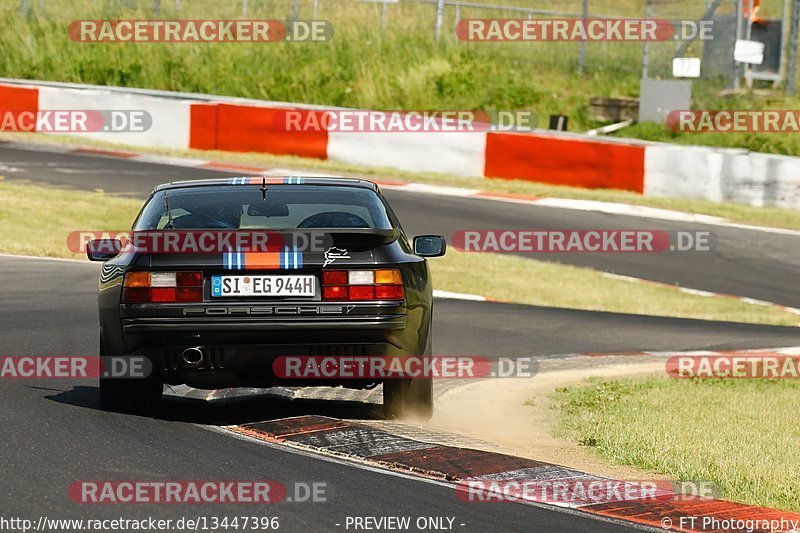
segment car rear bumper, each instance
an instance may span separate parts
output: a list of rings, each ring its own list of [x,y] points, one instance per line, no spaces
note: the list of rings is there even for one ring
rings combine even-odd
[[[173,384],[183,383],[196,388],[212,389],[247,386],[266,387],[278,384],[299,386],[322,385],[343,385],[359,388],[367,387],[374,383],[362,380],[349,382],[328,380],[317,382],[303,380],[293,383],[276,376],[273,366],[276,359],[282,356],[382,357],[389,356],[418,355],[418,350],[406,344],[407,315],[403,314],[385,314],[354,317],[220,317],[210,316],[181,318],[169,317],[143,317],[122,319],[122,328],[128,355],[146,355],[163,374],[165,382]],[[205,355],[202,365],[193,368],[182,360],[182,351],[198,346]]]
[[[121,329],[127,352],[171,344],[191,346],[198,344],[230,344],[234,345],[316,343],[397,343],[397,338],[402,337],[409,323],[405,305],[397,302],[377,302],[357,305],[303,305],[290,303],[278,305],[229,304],[224,306],[204,304],[188,305],[120,305]]]
[[[140,334],[170,332],[192,332],[208,334],[215,332],[241,331],[245,332],[280,331],[295,332],[299,330],[305,330],[311,332],[318,332],[343,330],[364,331],[391,331],[405,328],[405,316],[388,316],[372,319],[342,320],[261,320],[257,319],[197,320],[176,319],[172,318],[124,319],[122,323],[123,332],[127,334]]]
[[[128,353],[171,344],[193,346],[198,344],[241,345],[285,345],[313,343],[322,344],[382,343],[399,344],[407,326],[406,315],[385,315],[378,317],[361,318],[313,319],[295,317],[291,319],[237,318],[150,318],[122,319],[122,329]]]
[[[416,306],[409,311],[405,302],[383,301],[346,304],[300,304],[289,302],[278,304],[229,303],[225,305],[208,304],[182,305],[123,304],[119,306],[119,342],[106,342],[107,355],[144,355],[150,359],[167,384],[184,384],[197,388],[214,389],[240,386],[267,387],[280,384],[289,386],[340,385],[362,388],[375,384],[375,380],[345,381],[324,380],[320,382],[303,379],[293,383],[274,371],[273,364],[280,356],[353,357],[387,357],[421,355],[425,352],[429,333],[429,315]],[[190,348],[200,348],[205,356],[201,365],[188,365],[181,353]]]
[[[410,355],[400,348],[384,342],[344,343],[316,344],[309,338],[307,343],[285,344],[219,345],[208,344],[192,346],[201,350],[204,356],[201,364],[196,367],[188,366],[181,356],[187,345],[167,345],[156,348],[150,347],[140,350],[132,355],[145,355],[152,360],[155,367],[163,376],[164,381],[171,384],[186,384],[195,388],[208,389],[249,386],[254,387],[270,387],[278,384],[286,386],[335,386],[342,385],[355,388],[365,388],[380,382],[374,379],[355,379],[307,377],[287,379],[280,366],[282,358],[311,357],[319,361],[325,358],[353,358],[358,359]]]

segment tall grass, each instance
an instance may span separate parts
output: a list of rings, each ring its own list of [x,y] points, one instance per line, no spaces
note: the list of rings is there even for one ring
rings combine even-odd
[[[434,6],[406,1],[390,8],[386,32],[380,32],[380,6],[347,0],[319,0],[317,17],[333,21],[336,34],[329,43],[274,43],[270,44],[220,43],[189,44],[161,43],[77,43],[68,39],[67,24],[75,18],[236,18],[242,15],[240,0],[162,0],[159,14],[154,16],[152,0],[50,0],[31,2],[28,17],[21,16],[17,0],[5,1],[0,8],[0,24],[7,30],[0,34],[0,72],[2,76],[207,93],[338,106],[385,109],[529,109],[544,118],[551,114],[568,114],[572,131],[581,131],[601,125],[590,118],[586,110],[591,96],[637,96],[643,47],[638,43],[588,43],[585,75],[576,75],[578,43],[464,43],[453,38],[454,9],[447,10],[442,40],[433,40]],[[798,154],[798,142],[791,136],[673,135],[662,126],[645,125],[621,133],[659,140],[728,145],[789,154]],[[287,19],[292,13],[292,0],[249,0],[247,17]],[[592,13],[643,17],[643,4],[637,0],[591,0]],[[706,0],[656,1],[657,15],[698,17]],[[698,82],[696,89],[702,108],[717,108],[729,105],[713,82]],[[580,13],[580,0],[526,2],[519,0],[492,0],[496,2]],[[671,43],[652,44],[651,73],[666,72],[675,46]],[[489,11],[461,8],[460,18],[520,16],[507,11]],[[312,18],[312,0],[301,0],[300,18]],[[762,103],[743,97],[735,104],[748,108]],[[778,98],[769,105],[788,107],[799,103]],[[768,0],[765,9],[779,0]]]

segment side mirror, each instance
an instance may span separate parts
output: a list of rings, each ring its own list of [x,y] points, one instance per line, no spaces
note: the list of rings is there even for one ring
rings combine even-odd
[[[120,240],[107,238],[108,239],[97,239],[91,240],[87,243],[86,248],[87,257],[92,261],[106,261],[117,256],[122,248],[122,244]]]
[[[436,235],[422,235],[414,238],[413,243],[414,253],[420,256],[427,257],[439,257],[445,255],[446,251],[446,242],[444,237]]]

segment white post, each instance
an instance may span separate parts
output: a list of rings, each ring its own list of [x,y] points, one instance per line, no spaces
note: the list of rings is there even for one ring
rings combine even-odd
[[[754,4],[754,0],[744,0],[748,2],[748,17],[745,21],[746,27],[746,35],[745,39],[749,41],[752,40],[752,23]],[[752,69],[752,64],[744,64],[744,75],[746,84],[748,88],[752,88],[753,82],[751,77]]]
[[[649,59],[650,45],[649,41],[645,40],[643,44],[643,49],[642,68],[641,79],[648,79],[649,71]],[[653,18],[653,0],[647,0],[646,7],[646,13],[645,17],[650,20],[654,19]]]
[[[435,24],[435,39],[438,41],[440,37],[441,33],[443,15],[444,7],[445,0],[438,0],[437,4]]]
[[[786,80],[786,56],[789,31],[789,22],[791,17],[790,12],[791,14],[790,0],[784,0],[784,7],[782,21],[782,33],[780,53],[779,74],[779,80],[777,80],[773,83],[773,87],[777,88],[780,84]]]
[[[736,41],[739,41],[742,37],[743,11],[744,7],[743,0],[736,0],[737,17],[736,28]],[[733,86],[734,90],[738,90],[740,86],[740,66],[734,59],[734,75]]]
[[[794,95],[795,73],[797,61],[798,41],[798,36],[800,33],[800,0],[793,0],[791,16],[791,23],[789,45],[787,56],[786,84],[785,89],[787,97]]]
[[[586,53],[586,44],[585,40],[581,40],[579,44],[578,72],[580,76],[583,74],[585,69]],[[588,18],[589,6],[589,0],[583,0],[582,5],[582,13],[581,17],[583,22]]]

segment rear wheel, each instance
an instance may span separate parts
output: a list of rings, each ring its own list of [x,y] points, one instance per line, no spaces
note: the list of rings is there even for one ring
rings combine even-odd
[[[433,395],[431,378],[414,378],[410,379],[396,379],[383,382],[383,395],[384,417],[388,419],[405,418],[414,418],[429,419],[433,413]]]
[[[431,377],[421,377],[417,378],[399,379],[388,380],[383,383],[383,400],[384,418],[389,419],[405,418],[430,419],[433,414],[433,382]],[[428,328],[424,358],[432,358],[432,331]],[[433,312],[431,309],[431,321]]]
[[[157,372],[153,367],[151,374],[145,378],[128,379],[99,377],[99,387],[101,406],[107,409],[140,414],[150,414],[157,411],[163,392],[163,384]],[[100,341],[100,356],[108,355],[101,334]]]

